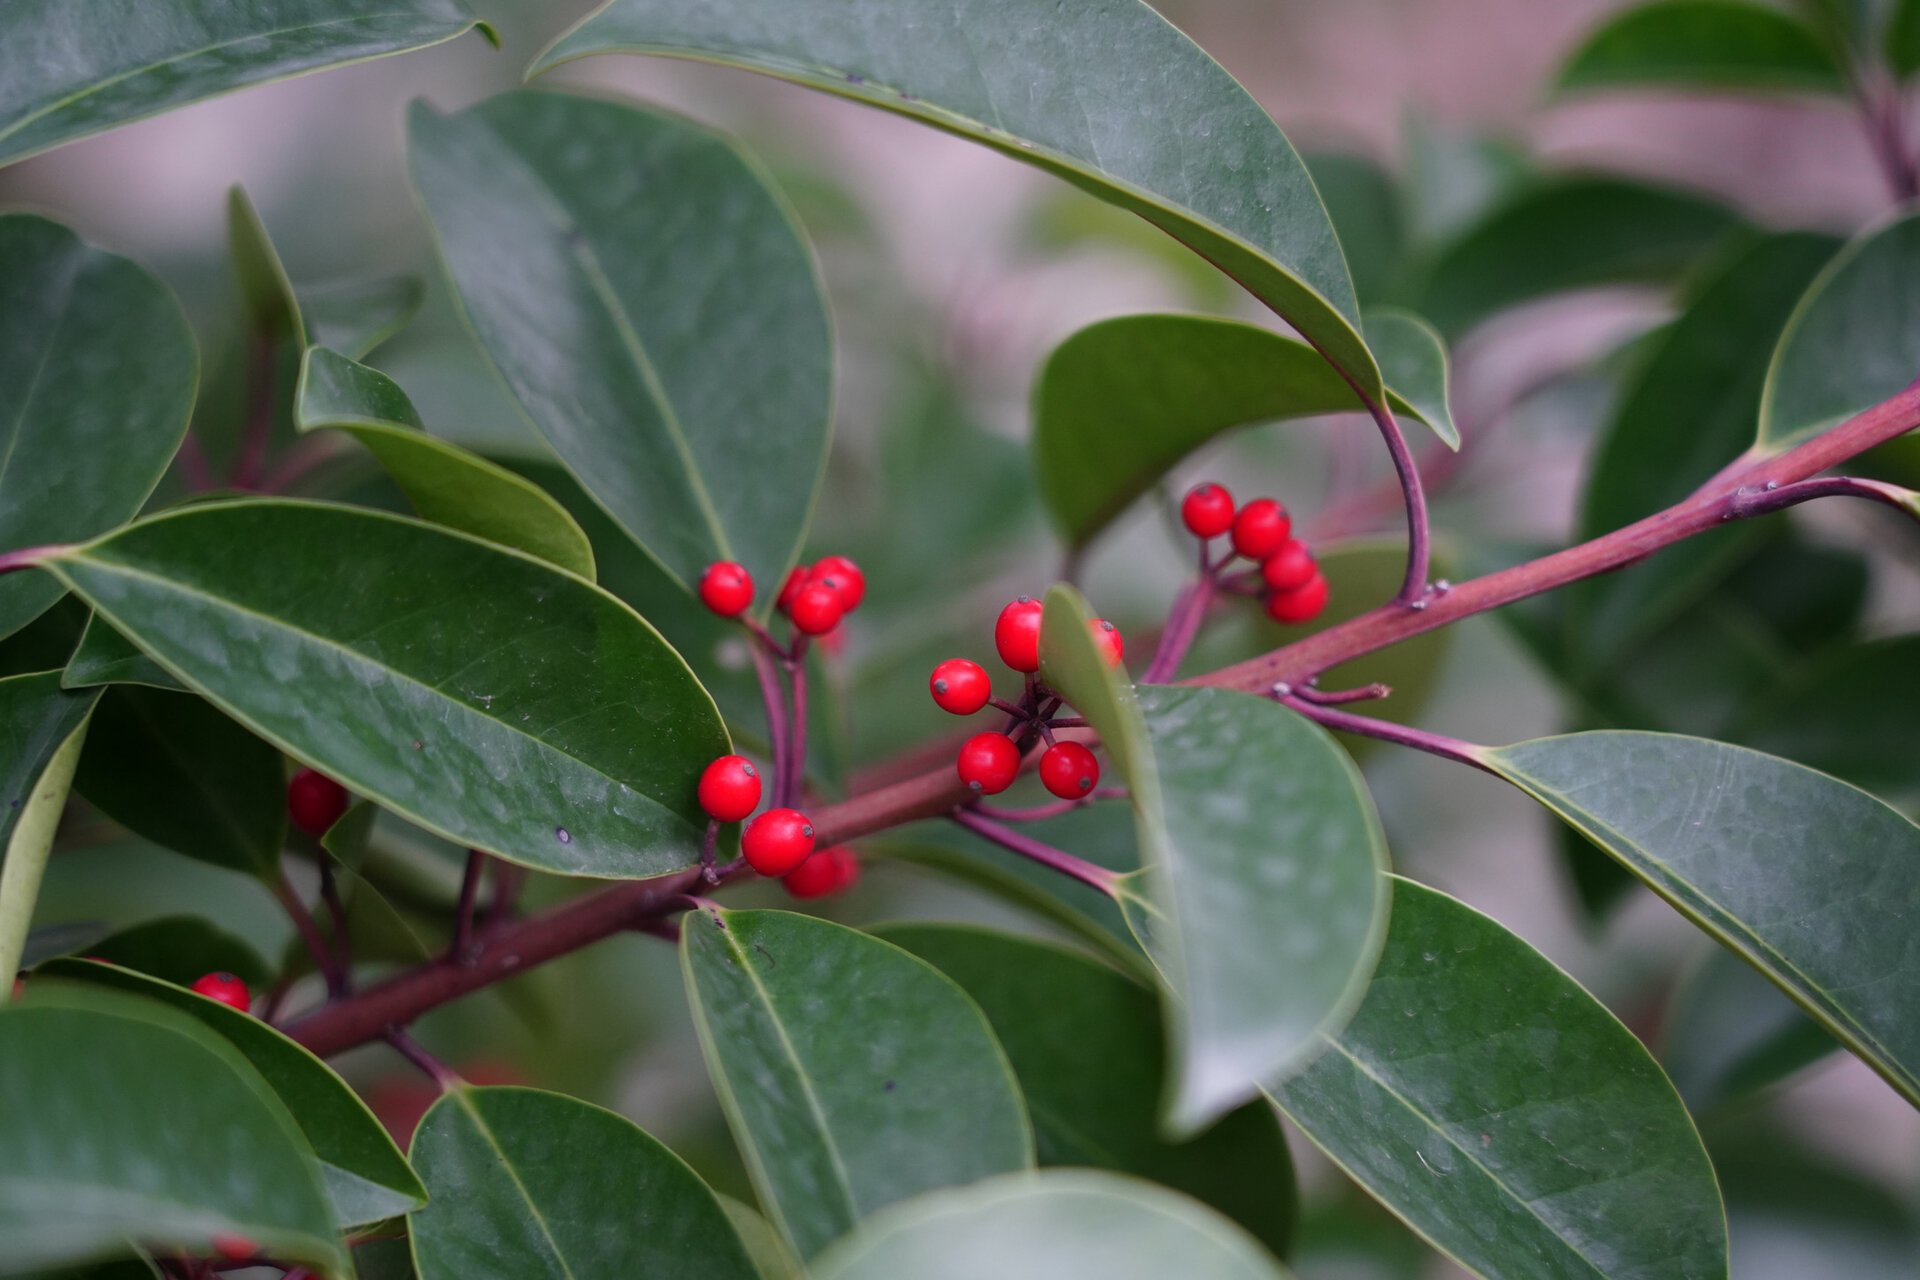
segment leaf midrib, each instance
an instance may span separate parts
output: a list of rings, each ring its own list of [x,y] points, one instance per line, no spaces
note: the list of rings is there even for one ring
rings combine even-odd
[[[575,1274],[543,1214],[504,1149],[471,1100],[464,1088],[450,1090],[450,1096],[472,1122],[477,1132],[497,1156],[499,1167],[512,1182],[549,1247],[555,1260],[568,1280],[575,1280]]]

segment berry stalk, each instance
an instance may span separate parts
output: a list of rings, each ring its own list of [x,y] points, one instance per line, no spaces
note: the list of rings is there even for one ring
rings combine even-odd
[[[948,815],[955,824],[1038,864],[1073,878],[1111,898],[1116,896],[1117,875],[1111,871],[1011,829],[980,815],[970,807],[960,807]]]

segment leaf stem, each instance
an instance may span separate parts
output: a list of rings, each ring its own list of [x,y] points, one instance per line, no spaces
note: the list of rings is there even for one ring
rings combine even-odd
[[[949,817],[958,825],[1021,856],[1079,881],[1111,898],[1116,896],[1117,877],[1113,872],[1013,830],[975,812],[971,807],[954,808]]]
[[[764,705],[768,738],[773,755],[773,808],[786,806],[785,787],[787,774],[788,730],[785,695],[780,683],[772,639],[759,630],[750,646],[753,661]]]
[[[41,567],[41,562],[69,550],[73,544],[45,544],[0,553],[0,574],[25,569]]]
[[[1913,519],[1920,520],[1920,493],[1888,483],[1862,478],[1840,476],[1809,479],[1790,484],[1744,489],[1736,494],[1729,506],[1728,519],[1749,518],[1772,513],[1814,499],[1832,496],[1855,497],[1884,504]]]
[[[477,849],[469,849],[461,881],[450,954],[455,960],[464,962],[468,956],[474,934],[475,913],[479,887],[486,865],[486,856]]]
[[[789,678],[793,709],[789,730],[787,761],[788,774],[785,785],[783,804],[793,806],[802,802],[805,784],[805,762],[807,745],[808,689],[806,666],[805,643],[804,639],[795,645],[795,656],[785,664]]]
[[[332,954],[319,930],[313,916],[283,871],[269,883],[271,891],[287,913],[316,967],[325,981],[330,998],[337,999],[346,994]]]
[[[1409,545],[1406,572],[1397,600],[1399,604],[1412,608],[1422,607],[1427,597],[1430,571],[1430,519],[1424,490],[1418,469],[1404,435],[1384,397],[1362,395],[1361,399],[1374,420],[1389,451],[1403,495],[1409,534]]]
[[[1328,729],[1360,735],[1415,749],[1487,772],[1492,772],[1482,760],[1483,748],[1465,741],[1414,728],[1338,710],[1332,707],[1303,700],[1284,682],[1274,686],[1272,694],[1280,703]]]
[[[462,1084],[461,1076],[443,1063],[401,1027],[388,1027],[381,1037],[404,1058],[431,1078],[444,1093]]]

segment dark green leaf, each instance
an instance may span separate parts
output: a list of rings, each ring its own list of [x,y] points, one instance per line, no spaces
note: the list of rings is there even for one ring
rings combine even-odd
[[[1676,989],[1669,1007],[1660,1049],[1662,1062],[1690,1110],[1702,1115],[1784,1079],[1839,1048],[1834,1039],[1756,971],[1723,949],[1713,948]]]
[[[1908,1197],[1795,1141],[1792,1133],[1746,1123],[1736,1137],[1708,1136],[1726,1195],[1732,1250],[1732,1274],[1740,1280],[1802,1280],[1814,1276],[1864,1280],[1910,1280],[1920,1263],[1920,1227]]]
[[[530,481],[422,430],[417,413],[401,388],[383,374],[318,346],[309,348],[303,360],[294,408],[295,424],[301,432],[334,427],[352,435],[380,461],[424,519],[526,552],[591,580],[595,575],[594,555],[585,534],[559,503]]]
[[[1358,310],[1340,245],[1304,165],[1272,120],[1220,66],[1140,0],[1076,0],[1034,23],[1022,0],[902,0],[849,12],[842,0],[731,0],[692,8],[676,0],[615,0],[539,56],[534,73],[589,54],[620,51],[710,60],[783,78],[909,116],[990,146],[1142,216],[1209,259],[1292,324],[1369,392],[1379,393],[1380,377],[1360,335]]]
[[[705,909],[688,914],[683,925],[682,964],[710,1072],[764,1207],[800,1256],[809,1258],[876,1209],[924,1191],[1032,1166],[1033,1137],[1012,1072],[979,1009],[948,979],[902,950],[839,925],[786,912]]]
[[[712,560],[738,560],[754,575],[763,612],[804,539],[829,439],[832,350],[820,281],[792,216],[755,166],[728,140],[674,116],[581,97],[523,90],[446,118],[417,103],[409,119],[412,172],[466,317],[526,415],[597,502],[680,582],[691,585]]]
[[[479,25],[459,0],[262,0],[239,6],[207,0],[188,0],[156,6],[128,0],[78,6],[63,0],[10,0],[0,15],[0,165],[122,123],[239,88],[443,42]]]
[[[1791,14],[1744,0],[1658,0],[1610,15],[1569,58],[1559,73],[1558,90],[1652,87],[1753,92],[1780,91],[1843,94],[1848,88],[1845,72],[1821,34]]]
[[[811,1272],[819,1280],[979,1280],[1059,1280],[1066,1276],[1121,1280],[1282,1280],[1289,1274],[1231,1222],[1181,1196],[1142,1181],[1080,1169],[1003,1176],[970,1187],[932,1193],[895,1208],[832,1249]]]
[[[1292,1164],[1279,1124],[1265,1102],[1250,1103],[1189,1143],[1169,1144],[1159,1135],[1157,1122],[1165,1075],[1165,1048],[1157,1001],[1147,986],[1075,952],[1015,935],[968,927],[907,924],[882,927],[878,935],[913,952],[955,980],[981,1007],[1011,1061],[1033,1120],[1040,1164],[1102,1168],[1135,1175],[1192,1196],[1233,1218],[1277,1255],[1285,1253],[1298,1207]]]
[[[258,956],[279,956],[295,935],[288,917],[267,886],[255,877],[215,867],[133,838],[100,844],[64,848],[49,862],[36,915],[37,927],[86,921],[115,931],[171,916],[191,916],[234,936]]]
[[[184,435],[194,397],[197,361],[193,339],[177,303],[160,283],[132,262],[89,246],[55,222],[27,214],[0,214],[0,425],[0,544],[2,550],[93,537],[135,516],[167,468]],[[60,584],[46,574],[23,572],[0,576],[0,638],[24,626],[61,596]],[[24,13],[60,6],[20,0],[0,11],[0,102],[20,81],[6,67],[33,46],[5,33]]]
[[[1601,732],[1535,740],[1485,752],[1485,763],[1559,814],[1698,924],[1768,976],[1910,1100],[1920,1102],[1920,1023],[1904,977],[1910,914],[1920,907],[1920,828],[1870,795],[1821,773],[1757,752],[1701,739],[1635,732]]]
[[[1452,417],[1450,398],[1451,363],[1444,340],[1434,328],[1414,313],[1395,308],[1374,308],[1366,313],[1367,332],[1396,407],[1428,425],[1451,450],[1458,451],[1462,441]]]
[[[21,970],[31,969],[49,959],[82,951],[109,934],[111,930],[105,922],[96,920],[56,924],[36,928],[28,935],[20,964]]]
[[[718,1198],[742,1244],[753,1262],[760,1280],[806,1280],[805,1272],[769,1221],[748,1205],[721,1194]]]
[[[701,766],[728,748],[717,712],[682,661],[643,620],[601,590],[532,558],[397,517],[344,507],[264,500],[185,508],[138,524],[58,558],[55,569],[116,628],[250,729],[354,790],[439,835],[535,867],[585,876],[642,876],[692,864],[705,826],[691,786]]]
[[[1885,51],[1890,64],[1900,77],[1907,78],[1920,71],[1920,0],[1895,0],[1895,7],[1886,29],[1884,40]]]
[[[402,329],[418,310],[424,297],[424,283],[416,276],[401,276],[362,281],[353,281],[305,288],[300,291],[301,309],[310,343],[342,353],[352,360],[360,360]]]
[[[1495,922],[1434,890],[1400,880],[1385,951],[1359,1013],[1305,1072],[1273,1089],[1277,1103],[1315,1143],[1420,1234],[1479,1275],[1693,1280],[1726,1274],[1725,1228],[1714,1174],[1694,1127],[1673,1088],[1633,1035],[1563,972]]]
[[[175,914],[141,922],[89,943],[85,948],[87,960],[100,960],[181,986],[188,986],[208,972],[230,972],[255,988],[264,985],[275,973],[252,947],[204,918]]]
[[[0,1008],[0,1145],[9,1155],[0,1177],[0,1254],[10,1267],[56,1266],[124,1255],[128,1239],[210,1255],[213,1236],[243,1235],[286,1263],[304,1263],[337,1280],[351,1276],[312,1154],[280,1099],[232,1045],[185,1014],[152,1001],[54,983],[33,983],[25,1001]]]
[[[57,672],[0,679],[0,728],[7,736],[0,738],[0,826],[0,981],[9,981],[21,966],[44,874],[97,694],[60,691]]]
[[[185,686],[97,616],[89,615],[85,627],[61,677],[63,688],[82,689],[111,684],[135,684],[171,691],[183,691]]]
[[[249,334],[278,343],[289,343],[297,350],[304,348],[308,340],[302,315],[291,279],[257,210],[242,186],[229,187],[227,206],[228,251],[247,317]]]
[[[1920,794],[1920,767],[1913,750],[1915,726],[1920,723],[1920,636],[1909,635],[1846,648],[1806,670],[1758,704],[1754,718],[1735,733],[1742,743],[1837,776],[1884,797],[1904,799]]]
[[[420,1280],[469,1280],[474,1276],[565,1277],[575,1280],[632,1280],[653,1276],[709,1277],[713,1280],[758,1280],[758,1274],[714,1193],[677,1156],[623,1117],[573,1098],[531,1089],[455,1087],[433,1105],[415,1132],[410,1152],[432,1200],[409,1217]]]
[[[1358,300],[1365,306],[1388,300],[1401,282],[1400,275],[1405,269],[1409,227],[1404,203],[1391,175],[1371,159],[1351,152],[1309,152],[1302,155],[1336,230],[1349,264]]]

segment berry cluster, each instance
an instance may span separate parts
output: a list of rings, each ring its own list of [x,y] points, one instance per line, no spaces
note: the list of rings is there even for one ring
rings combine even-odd
[[[865,596],[865,578],[856,563],[847,557],[833,554],[810,565],[792,568],[776,600],[776,608],[790,619],[796,631],[805,636],[823,636],[833,631],[846,615],[856,611]],[[751,575],[745,567],[729,560],[708,565],[697,584],[700,599],[713,613],[725,618],[740,617],[751,604],[755,589]]]
[[[804,899],[824,896],[849,888],[859,876],[858,860],[850,849],[838,846],[816,851],[813,828],[804,813],[789,807],[774,807],[753,818],[742,835],[741,848],[748,865],[760,875],[783,878],[783,884],[793,896]],[[725,755],[711,762],[700,775],[697,791],[698,802],[714,824],[745,821],[759,806],[763,790],[760,774],[752,762],[740,755]]]
[[[1269,616],[1282,623],[1301,624],[1312,620],[1324,610],[1329,598],[1329,586],[1308,546],[1292,535],[1291,517],[1283,505],[1271,498],[1257,498],[1236,509],[1232,495],[1224,486],[1207,481],[1189,491],[1182,502],[1181,515],[1186,528],[1205,545],[1212,539],[1227,534],[1234,554],[1259,564],[1258,579]]]

